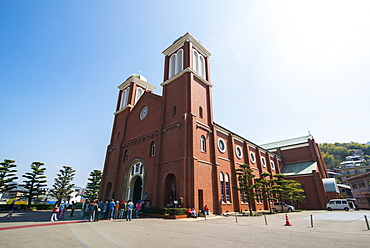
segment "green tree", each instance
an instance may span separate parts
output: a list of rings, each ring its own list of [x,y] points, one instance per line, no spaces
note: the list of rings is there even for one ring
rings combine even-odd
[[[15,180],[19,178],[14,174],[18,171],[14,168],[18,165],[16,165],[14,160],[4,159],[4,161],[0,163],[0,193],[7,193],[14,188],[18,187],[14,181]]]
[[[255,188],[253,184],[253,179],[256,175],[252,175],[253,171],[248,164],[242,164],[239,169],[236,169],[236,173],[239,183],[239,188],[237,187],[233,187],[236,189],[240,192],[241,200],[248,203],[249,207],[250,215],[252,215],[253,208],[252,210],[253,203],[255,199],[255,192],[254,190]]]
[[[45,189],[42,188],[47,186],[46,181],[47,183],[46,176],[44,175],[46,168],[42,168],[43,164],[45,163],[38,162],[34,162],[30,165],[31,169],[31,172],[27,172],[21,176],[27,179],[23,180],[24,184],[20,184],[20,186],[24,187],[27,191],[24,196],[28,199],[28,208],[30,208],[32,203],[32,200],[45,193]]]
[[[63,169],[60,170],[60,174],[59,172],[54,180],[53,189],[50,194],[57,198],[57,203],[59,203],[63,200],[68,198],[71,193],[73,192],[72,187],[75,185],[71,183],[75,175],[75,170],[70,166],[63,166]]]
[[[274,179],[267,179],[271,174],[268,172],[263,172],[262,174],[261,172],[260,178],[256,178],[254,183],[255,191],[259,198],[269,203],[273,200],[275,200],[273,193],[273,189],[272,187],[274,184]],[[270,213],[272,211],[271,207],[270,209]]]
[[[90,173],[90,177],[88,178],[89,182],[87,184],[86,189],[84,195],[84,197],[90,200],[92,200],[97,199],[99,194],[100,184],[102,176],[102,171],[98,170],[94,170]]]
[[[296,201],[302,201],[305,197],[305,192],[302,186],[299,182],[292,180],[286,180],[284,174],[276,174],[272,177],[276,178],[274,179],[275,185],[272,186],[272,190],[276,195],[276,197],[279,202],[283,202],[285,200],[291,200],[295,206]],[[283,205],[282,207],[282,211],[284,211]]]

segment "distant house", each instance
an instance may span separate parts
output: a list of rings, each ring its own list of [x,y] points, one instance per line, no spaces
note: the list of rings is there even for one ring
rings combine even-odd
[[[346,179],[346,181],[350,186],[352,190],[353,195],[359,207],[359,208],[366,209],[370,209],[370,172],[366,172]]]

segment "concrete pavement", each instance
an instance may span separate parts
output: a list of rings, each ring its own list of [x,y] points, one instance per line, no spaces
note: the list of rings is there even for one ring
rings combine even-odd
[[[370,247],[370,232],[367,228],[364,220],[358,219],[362,215],[367,215],[370,220],[370,211],[363,210],[358,212],[332,211],[306,211],[288,214],[292,226],[285,226],[285,214],[266,215],[268,226],[263,216],[255,217],[244,217],[238,216],[237,219],[233,216],[226,217],[220,216],[204,219],[205,218],[177,220],[170,220],[150,218],[134,219],[130,222],[121,219],[108,221],[90,222],[81,221],[78,217],[72,218],[67,217],[65,222],[49,222],[51,213],[43,211],[16,213],[12,220],[0,219],[0,247],[177,247],[289,247]],[[311,227],[310,214],[314,219],[314,228]]]

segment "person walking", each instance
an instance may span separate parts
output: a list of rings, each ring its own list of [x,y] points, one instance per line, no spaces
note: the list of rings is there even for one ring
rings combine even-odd
[[[73,201],[72,200],[71,207],[71,212],[70,217],[73,217],[76,206],[76,203]]]
[[[140,200],[139,199],[135,207],[136,209],[136,218],[139,218],[141,210],[142,205]]]
[[[59,213],[58,217],[60,220],[64,220],[64,213],[66,206],[66,204],[64,200],[63,200],[61,204],[59,209]]]
[[[11,219],[12,217],[13,212],[15,208],[15,200],[13,200],[11,204],[9,206],[9,210],[8,214],[3,217],[3,218],[7,218]]]
[[[59,210],[59,206],[56,204],[53,209],[53,210],[50,221],[56,221],[58,220],[57,217]]]
[[[126,221],[131,221],[132,219],[132,214],[134,206],[134,205],[130,199],[127,204],[127,210]]]

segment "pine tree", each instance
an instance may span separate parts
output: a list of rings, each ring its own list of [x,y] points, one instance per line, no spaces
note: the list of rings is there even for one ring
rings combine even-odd
[[[255,199],[255,190],[254,192],[255,187],[252,180],[256,176],[252,174],[254,170],[249,167],[251,166],[247,164],[243,164],[242,166],[241,164],[239,169],[236,169],[236,173],[239,183],[239,188],[237,187],[233,187],[236,189],[240,191],[241,200],[248,203],[249,205],[250,216],[252,216],[252,214],[253,208],[252,210],[253,203]]]
[[[86,189],[84,195],[84,197],[90,200],[92,200],[97,199],[99,194],[100,184],[102,176],[102,172],[99,170],[94,170],[90,173],[90,177],[88,178],[89,182],[87,184]]]
[[[262,174],[261,172],[260,178],[255,178],[255,182],[254,184],[256,193],[260,198],[260,199],[268,202],[269,203],[273,200],[275,200],[273,193],[272,186],[273,186],[275,182],[274,179],[265,179],[270,176],[272,175],[268,172],[263,172]],[[270,208],[270,212],[272,212],[272,208]]]
[[[14,174],[18,171],[14,169],[17,166],[14,160],[4,159],[4,161],[0,163],[0,193],[7,193],[12,190],[12,189],[17,187],[16,183],[13,181],[19,178]]]
[[[21,176],[27,179],[23,181],[25,183],[20,185],[20,186],[24,187],[27,191],[25,195],[24,196],[29,199],[28,200],[28,208],[30,208],[32,203],[32,200],[45,193],[45,189],[42,188],[48,185],[45,183],[47,182],[46,177],[44,174],[46,169],[41,167],[45,164],[44,163],[38,162],[33,162],[30,166],[32,171],[31,172],[27,172]]]
[[[75,185],[70,182],[73,180],[75,174],[75,170],[71,168],[73,167],[67,166],[63,166],[63,169],[60,170],[60,174],[59,172],[54,180],[55,182],[53,186],[55,188],[51,191],[51,195],[52,195],[57,198],[57,202],[60,203],[63,199],[67,199],[72,192],[73,192],[72,187]]]

